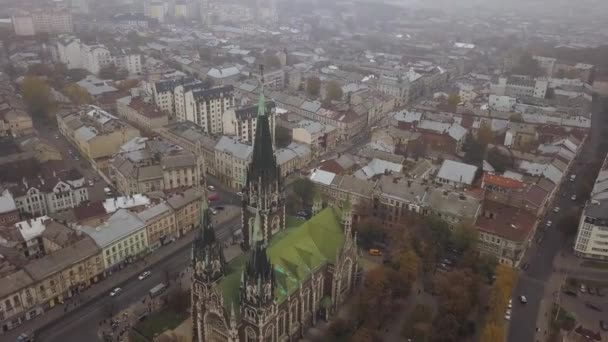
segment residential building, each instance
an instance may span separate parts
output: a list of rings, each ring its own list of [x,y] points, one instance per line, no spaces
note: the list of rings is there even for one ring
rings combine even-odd
[[[537,79],[533,79],[522,77],[512,76],[510,77],[499,77],[498,82],[491,84],[491,92],[496,95],[501,96],[506,96],[518,98],[522,98],[531,97],[545,99],[549,83],[547,80]]]
[[[293,141],[301,142],[301,143],[309,145],[315,156],[334,149],[336,145],[337,136],[335,127],[310,120],[302,120],[295,125],[295,126],[292,130],[292,137]]]
[[[140,135],[138,130],[126,124],[113,115],[95,106],[88,106],[76,112],[61,112],[57,114],[57,119],[59,130],[75,148],[76,147],[85,158],[95,163],[96,167],[103,170],[107,169],[109,160],[119,149],[126,142]]]
[[[405,223],[407,218],[415,214],[422,214],[425,203],[425,197],[428,191],[428,185],[422,183],[418,181],[414,181],[394,175],[381,176],[374,190],[373,207],[373,214],[389,227],[393,227]]]
[[[173,117],[177,116],[176,115],[176,105],[174,97],[174,92],[178,86],[188,84],[194,82],[195,80],[191,78],[183,77],[159,81],[151,84],[152,93],[156,106],[162,110],[168,113]],[[183,98],[182,103],[183,105]]]
[[[321,191],[327,198],[328,204],[333,205],[337,205],[348,198],[353,205],[363,207],[372,205],[373,195],[375,185],[374,181],[363,180],[350,175],[337,175],[331,172],[316,169],[310,176],[311,181],[317,185]]]
[[[311,149],[306,145],[293,142],[291,144],[284,148],[276,150],[276,154],[277,164],[279,165],[282,177],[286,177],[291,174],[299,171],[305,168],[312,159]]]
[[[595,181],[590,200],[586,204],[580,219],[578,230],[574,246],[574,252],[577,256],[588,259],[602,260],[600,261],[608,260],[608,234],[605,232],[608,231],[608,158],[606,158]]]
[[[252,144],[256,133],[257,105],[248,105],[237,108],[228,108],[222,115],[222,130],[224,135],[233,136],[240,141],[247,144]],[[266,107],[273,138],[274,140],[276,107],[274,102],[268,100]]]
[[[19,221],[20,219],[20,214],[13,197],[9,190],[5,188],[0,195],[0,226],[9,226]]]
[[[141,194],[137,194],[133,195],[111,198],[107,198],[101,203],[106,214],[113,214],[119,210],[124,209],[137,213],[142,211],[149,207],[151,203],[151,199],[145,195]]]
[[[89,200],[88,190],[84,176],[79,173],[76,169],[66,170],[54,170],[47,170],[33,177],[24,177],[21,182],[10,187],[9,189],[19,212],[35,216],[45,215],[56,212],[75,207]]]
[[[15,14],[10,18],[12,23],[14,32],[16,36],[32,36],[36,34],[33,18],[31,14],[27,12],[22,11]]]
[[[82,228],[83,232],[90,236],[101,250],[106,275],[111,273],[129,263],[148,251],[148,239],[145,224],[136,214],[124,209],[120,209],[107,219],[102,225],[95,227],[86,226]]]
[[[442,189],[444,188],[432,188],[424,198],[424,205],[423,214],[427,215],[432,214],[447,222],[451,229],[461,224],[470,225],[474,224],[481,211],[481,199],[464,192]]]
[[[114,87],[114,82],[110,80],[104,80],[100,79],[93,75],[87,75],[85,78],[75,83],[81,87],[85,90],[94,98],[98,99],[107,94],[113,94],[118,92],[118,89]]]
[[[444,160],[436,176],[436,182],[449,185],[456,187],[468,186],[472,185],[477,173],[478,167],[471,165],[458,162],[450,160]]]
[[[536,228],[537,220],[536,216],[532,213],[523,209],[492,201],[486,200],[483,204],[482,212],[477,218],[475,225],[479,233],[477,248],[480,252],[489,254],[498,258],[499,262],[516,268],[523,256],[527,248]]]
[[[253,147],[242,143],[235,139],[226,136],[222,136],[215,147],[215,159],[216,177],[224,184],[233,189],[241,189],[245,184],[247,166],[251,158],[253,151]]]
[[[69,69],[80,68],[85,69],[94,74],[98,73],[100,69],[109,65],[114,64],[118,68],[126,70],[133,75],[142,73],[142,61],[140,53],[127,49],[111,47],[101,44],[89,45],[82,42],[75,37],[66,35],[59,38],[57,42],[57,50],[59,59],[62,63],[66,64]]]
[[[381,92],[395,98],[395,107],[400,107],[420,97],[424,92],[424,86],[421,75],[412,70],[408,70],[407,73],[395,75],[381,75],[377,84],[377,89]]]
[[[168,124],[168,117],[167,113],[160,110],[153,104],[146,101],[140,97],[134,97],[128,96],[117,100],[117,109],[118,115],[125,119],[141,130],[149,132],[155,129],[160,128]]]
[[[178,237],[175,214],[173,209],[167,203],[160,203],[143,211],[138,213],[139,218],[145,223],[147,232],[149,248],[153,250],[176,239]]]
[[[128,195],[158,191],[170,190],[183,187],[189,187],[197,185],[201,174],[197,167],[197,159],[195,154],[183,150],[177,146],[169,144],[161,140],[149,140],[145,138],[137,138],[124,145],[120,152],[116,154],[110,164],[109,175],[119,192]],[[123,149],[129,145],[135,145],[136,142],[141,145],[132,149]]]
[[[501,96],[490,94],[489,98],[489,102],[488,104],[490,109],[498,111],[509,112],[514,111],[517,101],[515,97],[505,96]]]
[[[201,127],[191,122],[186,121],[182,122],[175,122],[155,131],[164,139],[169,142],[182,147],[186,150],[199,156],[203,156],[203,162],[204,172],[215,176],[215,147],[217,144],[218,140],[205,133]]]
[[[26,271],[19,267],[19,263],[15,264],[12,260],[10,262],[7,255],[2,261],[2,273],[0,273],[0,334],[12,329],[35,317],[44,312],[41,306],[37,305],[40,301],[37,293],[38,289],[34,280]],[[3,256],[10,250],[2,248]],[[16,262],[24,262],[20,260]]]
[[[22,11],[12,16],[13,29],[17,36],[30,36],[41,33],[48,33],[52,34],[73,32],[73,26],[71,11],[55,9],[45,8],[30,12]]]
[[[175,219],[177,230],[177,236],[180,237],[186,234],[190,231],[199,226],[201,218],[200,214],[201,212],[201,202],[204,200],[202,195],[197,188],[190,188],[182,192],[176,193],[167,199],[166,204],[172,208],[175,214]]]
[[[191,121],[202,127],[205,132],[211,134],[221,134],[223,129],[223,123],[222,116],[227,109],[234,106],[234,94],[232,86],[220,86],[214,88],[191,90],[184,93],[184,98],[185,116],[181,115],[180,111],[177,111],[177,117],[178,121]]]
[[[519,150],[529,150],[534,145],[532,145],[537,139],[538,135],[536,131],[536,127],[534,125],[512,122],[510,122],[507,130],[505,135],[504,146]]]
[[[241,72],[238,68],[233,66],[234,67],[220,68],[212,68],[207,72],[206,77],[213,80],[213,84],[220,86],[225,86],[232,85],[237,82],[238,78],[242,76]]]
[[[264,87],[268,89],[275,89],[279,90],[285,88],[285,71],[281,68],[277,68],[275,69],[265,69],[263,77],[264,79]],[[259,70],[257,70],[251,73],[251,77],[253,77],[257,79],[261,79],[261,76]]]

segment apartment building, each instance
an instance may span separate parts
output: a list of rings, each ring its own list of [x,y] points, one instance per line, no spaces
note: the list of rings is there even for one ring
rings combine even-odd
[[[170,242],[178,237],[175,214],[174,210],[167,203],[161,203],[138,213],[139,218],[145,223],[147,232],[149,248],[153,250],[165,244]]]
[[[82,228],[83,232],[90,236],[101,250],[105,272],[109,274],[147,252],[149,247],[146,227],[144,222],[135,214],[125,209],[120,209],[111,216],[102,225],[95,227],[86,226]]]
[[[118,115],[128,121],[141,130],[148,132],[168,124],[168,117],[167,112],[160,110],[151,102],[146,102],[142,97],[138,97],[126,96],[128,97],[121,98],[116,101]]]
[[[72,14],[67,10],[52,9],[46,8],[44,9],[40,9],[30,12],[22,11],[12,16],[13,29],[17,36],[29,36],[40,33],[48,33],[52,34],[73,32]]]
[[[216,175],[222,183],[233,189],[240,189],[245,185],[246,173],[247,167],[253,152],[253,146],[244,144],[233,138],[223,136],[219,141],[215,147],[215,161]]]
[[[407,72],[394,75],[381,75],[377,83],[377,90],[396,99],[394,106],[397,107],[404,105],[418,98],[423,95],[425,86],[422,80],[422,75],[412,70],[408,70]]]
[[[608,259],[608,156],[604,162],[595,182],[591,195],[591,199],[586,204],[580,219],[577,235],[575,240],[574,251],[577,256],[588,259],[592,259],[604,261]]]
[[[337,132],[334,126],[329,125],[325,125],[319,122],[308,120],[302,120],[295,124],[295,126],[292,130],[292,137],[293,141],[300,142],[309,145],[315,155],[335,148],[337,137]]]
[[[549,83],[547,80],[541,79],[533,79],[525,77],[512,76],[510,77],[499,77],[497,83],[492,83],[490,87],[491,94],[492,93],[499,96],[507,96],[517,98],[522,98],[531,97],[545,99]]]
[[[176,116],[176,106],[174,94],[178,86],[188,84],[195,82],[194,78],[180,77],[178,78],[158,81],[151,84],[151,92],[155,103],[157,107],[174,117]],[[183,95],[182,95],[180,108],[183,107]]]
[[[32,177],[24,177],[20,183],[15,184],[9,188],[10,193],[19,212],[35,216],[45,215],[76,207],[89,200],[88,190],[84,176],[79,173],[76,169],[66,170],[52,170],[46,169],[36,176]]]
[[[224,135],[233,136],[238,140],[244,143],[253,144],[253,140],[256,132],[256,122],[258,107],[257,105],[249,105],[238,108],[228,108],[222,115],[222,131]],[[274,138],[275,126],[276,106],[274,102],[268,101],[266,104],[267,113],[266,114],[269,118],[269,122],[272,132]]]
[[[129,49],[112,47],[101,44],[89,45],[72,36],[64,35],[59,38],[56,43],[59,60],[63,63],[67,65],[69,69],[80,68],[85,69],[94,74],[97,74],[101,68],[113,64],[118,68],[125,69],[131,74],[138,74],[142,72],[142,62],[140,53],[134,52]]]
[[[221,134],[223,129],[223,124],[222,117],[224,112],[235,105],[233,86],[221,86],[212,88],[191,90],[184,92],[184,98],[185,116],[181,116],[179,112],[177,118],[180,121],[190,121],[202,127],[205,132],[211,134]]]
[[[109,175],[119,192],[128,195],[196,186],[201,176],[198,167],[196,155],[181,148],[161,140],[150,140],[146,138],[137,138],[124,145],[119,153],[115,155],[109,166]]]
[[[199,226],[201,217],[200,210],[202,195],[197,188],[190,188],[182,192],[177,193],[167,199],[166,204],[172,208],[175,214],[175,220],[177,228],[177,236],[180,237],[186,234],[193,229]]]
[[[76,147],[85,158],[95,163],[98,168],[103,169],[107,168],[109,159],[117,152],[122,145],[134,138],[140,136],[139,130],[123,122],[117,117],[95,106],[86,106],[75,112],[61,112],[57,114],[57,122],[60,131],[74,147]]]

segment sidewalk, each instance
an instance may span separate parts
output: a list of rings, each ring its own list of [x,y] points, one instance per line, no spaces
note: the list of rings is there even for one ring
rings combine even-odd
[[[198,233],[198,229],[194,229],[181,238],[170,244],[163,246],[143,258],[147,263],[136,262],[117,272],[95,284],[83,292],[65,301],[65,304],[58,305],[37,317],[32,320],[26,322],[18,327],[3,334],[1,340],[6,341],[15,341],[20,334],[34,332],[45,329],[51,326],[65,315],[71,314],[74,310],[84,306],[102,296],[106,296],[112,289],[125,283],[135,278],[145,270],[155,265],[161,261],[185,249],[190,247],[194,238]],[[226,210],[213,217],[217,225],[230,221],[236,216],[230,215],[236,212],[232,210]],[[66,312],[66,306],[70,307]]]

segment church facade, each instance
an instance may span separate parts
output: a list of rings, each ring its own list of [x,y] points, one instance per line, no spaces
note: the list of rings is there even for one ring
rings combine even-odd
[[[247,171],[247,182],[243,191],[242,228],[245,239],[243,248],[246,252],[229,263],[225,262],[221,243],[216,237],[210,222],[208,210],[204,204],[199,234],[193,243],[192,252],[192,299],[193,341],[201,342],[242,341],[296,341],[320,319],[326,319],[335,313],[354,288],[358,270],[358,250],[356,244],[356,234],[352,229],[352,208],[348,200],[340,208],[328,207],[323,209],[319,198],[315,198],[312,218],[306,221],[287,220],[285,214],[284,193],[270,134],[262,91],[259,105],[253,157]]]

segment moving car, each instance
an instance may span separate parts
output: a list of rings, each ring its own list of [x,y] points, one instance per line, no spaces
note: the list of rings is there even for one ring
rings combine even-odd
[[[579,292],[584,293],[588,292],[587,291],[587,289],[585,285],[585,284],[580,284],[579,288]]]
[[[207,188],[209,189],[207,190],[214,191],[215,191],[215,187],[213,185],[209,185]]]
[[[369,249],[369,252],[368,250],[369,255],[374,256],[382,256],[382,252],[378,249]]]
[[[554,206],[553,212],[558,213],[559,213],[560,209],[560,208],[556,206],[555,208]]]
[[[110,296],[113,297],[117,296],[118,295],[122,292],[122,289],[119,287],[118,287],[114,289],[110,292]]]
[[[576,195],[572,195],[571,198],[572,201],[574,201],[578,198],[577,197]]]
[[[151,271],[147,271],[143,272],[143,273],[139,275],[138,279],[141,280],[142,280],[150,276],[151,275]]]
[[[527,299],[526,297],[522,295],[522,296],[519,297],[519,301],[523,304],[526,304],[527,303]]]
[[[600,320],[599,323],[602,330],[607,331],[608,331],[608,322],[603,320]]]
[[[33,342],[34,340],[34,335],[32,334],[25,333],[21,333],[17,338],[16,342]]]
[[[570,181],[573,182],[576,180],[576,176],[577,175],[573,174],[570,176]]]
[[[236,195],[240,197],[244,196],[243,195],[243,193],[241,192],[237,192]]]
[[[213,208],[209,208],[210,212],[214,215],[215,215],[219,212],[217,210]]]
[[[217,194],[212,194],[208,196],[208,200],[210,201],[214,201],[219,200],[219,195]]]
[[[546,227],[551,227],[552,225],[552,221],[550,220],[549,219],[546,223]]]
[[[593,310],[598,312],[602,312],[602,309],[599,307],[589,302],[585,302],[585,306]]]

